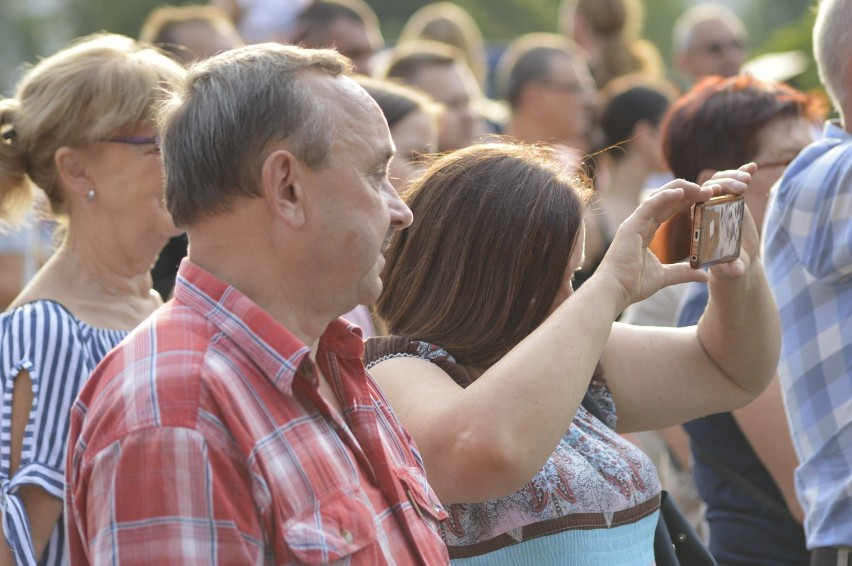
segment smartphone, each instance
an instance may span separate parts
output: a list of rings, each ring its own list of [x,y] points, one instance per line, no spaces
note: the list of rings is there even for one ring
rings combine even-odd
[[[690,256],[690,265],[694,268],[701,268],[719,263],[732,261],[739,257],[745,206],[744,197],[740,195],[725,195],[713,198],[703,203],[696,203],[692,208],[692,238]]]

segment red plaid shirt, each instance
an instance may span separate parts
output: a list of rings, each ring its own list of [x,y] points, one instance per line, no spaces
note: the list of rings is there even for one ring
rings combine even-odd
[[[354,564],[444,564],[449,560],[436,525],[447,516],[426,481],[417,449],[362,366],[363,344],[358,334],[342,320],[333,322],[322,336],[316,358],[344,410],[345,420],[321,398],[309,348],[241,293],[186,260],[179,271],[175,300],[156,312],[102,361],[81,393],[72,412],[66,483],[66,508],[71,564],[273,564],[344,562]]]

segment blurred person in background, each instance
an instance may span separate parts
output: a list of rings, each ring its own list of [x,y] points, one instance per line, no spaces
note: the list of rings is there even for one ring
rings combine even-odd
[[[659,77],[665,73],[662,58],[654,45],[640,37],[644,16],[644,6],[641,0],[562,0],[559,11],[559,23],[562,33],[571,38],[585,51],[588,63],[598,88],[603,88],[612,80],[620,76],[637,72]]]
[[[402,44],[394,48],[383,76],[387,78],[396,79],[424,91],[444,107],[439,119],[438,152],[446,152],[466,147],[476,141],[476,133],[484,131],[484,127],[478,123],[481,119],[477,114],[473,106],[473,100],[479,93],[473,73],[459,50],[447,44],[434,41],[422,40]]]
[[[444,43],[456,48],[463,57],[476,80],[476,84],[469,86],[472,107],[475,115],[474,126],[474,138],[501,132],[507,118],[507,109],[504,105],[489,98],[491,88],[486,48],[480,29],[470,13],[456,3],[450,2],[437,2],[426,5],[414,12],[404,25],[396,45],[425,40]]]
[[[248,43],[277,42],[286,43],[292,32],[292,27],[299,13],[310,4],[312,0],[210,0],[210,4],[225,13],[237,28],[241,37]]]
[[[185,5],[187,6],[164,6],[154,9],[148,16],[142,26],[139,36],[140,41],[155,45],[173,54],[178,61],[185,65],[193,61],[206,58],[243,45],[243,41],[235,27],[222,11],[211,6]]]
[[[573,41],[559,34],[543,33],[529,33],[516,38],[502,54],[496,72],[497,93],[510,105],[510,117],[503,132],[508,136],[526,143],[548,144],[555,148],[566,168],[588,174],[598,182],[601,178],[587,169],[595,163],[585,158],[594,145],[595,117],[595,85],[582,51]],[[575,281],[578,287],[591,275],[602,258],[610,242],[610,232],[600,211],[600,203],[596,200],[588,206],[586,216],[585,262]]]
[[[706,506],[710,550],[721,565],[805,565],[809,559],[802,525],[803,513],[796,496],[793,476],[797,461],[786,419],[779,381],[776,377],[758,399],[735,411],[712,415],[682,424],[690,438],[695,484]],[[745,195],[746,205],[761,230],[770,190],[791,162],[813,139],[813,126],[825,115],[817,100],[783,84],[763,82],[745,75],[730,78],[710,77],[701,81],[673,105],[663,127],[663,145],[666,158],[674,174],[700,183],[743,159],[755,162],[758,168]],[[708,303],[707,285],[690,284],[682,301],[676,325],[689,326],[698,323]]]
[[[727,77],[739,74],[746,57],[747,31],[741,19],[730,9],[724,5],[708,2],[695,5],[682,13],[674,23],[672,45],[674,66],[690,86],[704,77],[716,75]]]
[[[372,8],[362,0],[315,0],[305,7],[296,18],[292,31],[288,39],[290,43],[308,48],[333,48],[351,60],[357,73],[367,75],[372,74],[372,58],[384,45],[378,18]]]
[[[473,73],[481,90],[485,92],[487,88],[488,70],[484,40],[478,25],[469,12],[454,2],[434,2],[421,7],[410,16],[399,35],[398,44],[421,40],[431,40],[451,45],[459,50]]]
[[[511,114],[504,130],[505,134],[528,143],[548,143],[565,147],[584,153],[592,149],[591,134],[594,122],[595,84],[590,74],[582,51],[570,40],[558,34],[530,33],[516,38],[505,50],[498,64],[496,78],[498,95],[508,102]]]
[[[151,12],[141,28],[139,40],[155,45],[173,54],[178,61],[185,65],[243,45],[243,41],[232,23],[222,11],[212,6],[165,6],[157,8]],[[153,287],[166,301],[169,297],[172,291],[180,262],[186,255],[188,242],[185,234],[181,234],[170,239],[159,255],[152,269]]]
[[[644,196],[643,192],[649,188],[648,180],[651,176],[669,171],[662,153],[660,138],[660,123],[670,105],[677,97],[677,90],[673,85],[663,79],[639,73],[622,76],[610,82],[601,92],[600,127],[603,135],[602,154],[596,157],[600,168],[607,170],[603,178],[606,184],[599,188],[607,226],[613,231],[634,211]]]
[[[100,359],[163,302],[152,288],[150,266],[167,240],[178,232],[163,202],[163,182],[158,133],[152,108],[166,86],[183,78],[184,68],[158,50],[140,45],[128,37],[107,34],[87,37],[40,61],[24,75],[13,98],[0,100],[0,193],[3,213],[14,200],[27,200],[34,190],[43,190],[64,231],[61,245],[0,318],[0,364],[2,396],[2,464],[0,470],[2,489],[2,521],[6,544],[0,545],[0,564],[67,564],[63,507],[66,442],[72,403]]]

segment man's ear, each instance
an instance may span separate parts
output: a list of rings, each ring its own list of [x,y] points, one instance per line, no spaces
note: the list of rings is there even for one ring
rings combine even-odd
[[[304,165],[291,153],[283,149],[272,151],[263,162],[261,174],[261,188],[265,199],[273,215],[279,218],[292,227],[297,228],[304,224],[306,217],[305,213],[306,197],[303,181]]]
[[[54,154],[54,161],[58,174],[63,186],[74,194],[85,198],[88,192],[97,188],[86,166],[84,155],[77,149],[66,146],[60,146]]]
[[[698,175],[696,182],[699,185],[703,185],[706,181],[710,180],[717,171],[713,169],[702,169]]]

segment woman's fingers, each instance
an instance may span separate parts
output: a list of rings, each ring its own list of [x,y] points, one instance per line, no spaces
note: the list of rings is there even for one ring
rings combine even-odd
[[[704,183],[705,187],[713,188],[713,196],[724,194],[740,194],[744,192],[751,180],[751,175],[757,171],[757,166],[753,163],[748,163],[737,169],[729,170],[724,170],[716,172],[711,179]]]
[[[665,286],[689,282],[707,282],[709,278],[707,272],[701,269],[692,268],[688,263],[681,262],[662,266],[665,273]]]
[[[714,174],[713,178],[726,177],[735,177],[739,176],[741,180],[750,178],[750,175],[754,174],[757,170],[757,165],[753,162],[745,164],[736,169],[725,170],[719,171]],[[740,176],[741,173],[749,176],[749,177]]]
[[[671,217],[691,204],[708,200],[712,195],[712,189],[681,180],[675,180],[665,185],[647,198],[624,223],[630,223],[639,222],[632,228],[640,233],[647,244],[661,224]]]

